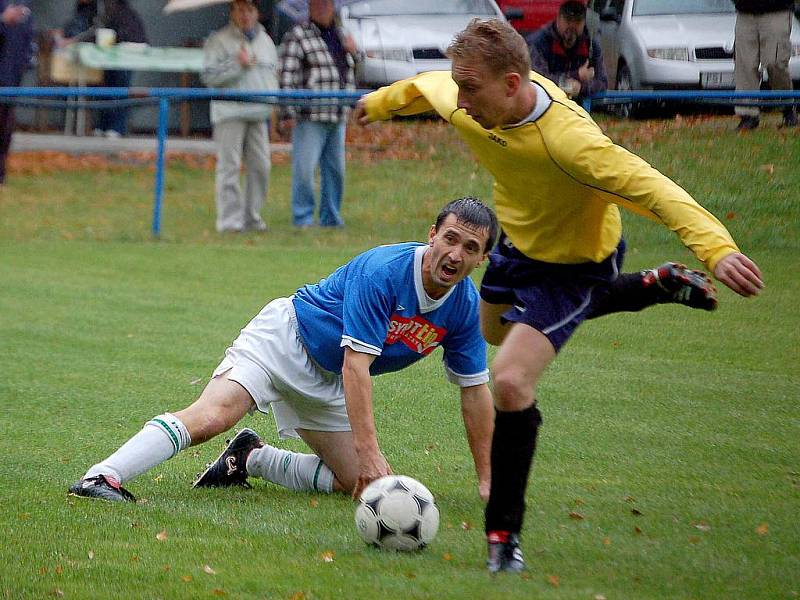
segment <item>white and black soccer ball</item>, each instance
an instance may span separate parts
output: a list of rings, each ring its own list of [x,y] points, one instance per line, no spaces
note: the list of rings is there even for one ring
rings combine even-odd
[[[361,537],[369,544],[385,549],[404,551],[411,551],[419,549],[430,543],[437,534],[439,523],[439,510],[430,491],[420,482],[410,477],[401,475],[389,475],[374,481],[363,491],[355,513],[356,527]]]

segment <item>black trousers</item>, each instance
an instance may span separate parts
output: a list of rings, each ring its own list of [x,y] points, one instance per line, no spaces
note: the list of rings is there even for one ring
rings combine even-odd
[[[10,104],[0,104],[0,183],[4,183],[6,174],[6,163],[12,136],[15,125],[14,105]]]

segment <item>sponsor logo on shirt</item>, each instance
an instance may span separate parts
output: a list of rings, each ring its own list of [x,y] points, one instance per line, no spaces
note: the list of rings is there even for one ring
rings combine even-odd
[[[436,348],[447,333],[446,329],[434,325],[418,315],[410,318],[394,314],[391,318],[388,332],[384,344],[388,345],[401,342],[414,352],[427,355]]]
[[[502,138],[491,132],[489,132],[488,137],[490,140],[498,144],[503,147],[507,147],[507,141]]]

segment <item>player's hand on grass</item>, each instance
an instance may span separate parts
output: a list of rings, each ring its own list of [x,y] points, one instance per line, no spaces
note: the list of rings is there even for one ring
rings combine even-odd
[[[740,253],[733,253],[726,256],[717,263],[714,270],[714,276],[722,283],[740,295],[748,297],[757,295],[764,286],[760,269],[755,263],[746,256]]]
[[[373,481],[384,476],[393,474],[392,469],[379,449],[367,453],[359,454],[359,475],[352,496],[354,500],[358,499],[365,488]]]
[[[490,480],[486,480],[482,481],[479,481],[479,495],[481,499],[484,503],[488,502],[490,493],[490,488],[491,484]]]

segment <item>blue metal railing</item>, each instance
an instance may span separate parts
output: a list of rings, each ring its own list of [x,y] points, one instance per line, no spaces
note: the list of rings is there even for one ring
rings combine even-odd
[[[134,88],[80,87],[0,87],[0,100],[7,100],[20,105],[54,108],[107,108],[112,106],[158,104],[158,113],[156,168],[152,226],[152,233],[157,238],[161,232],[161,219],[165,179],[164,175],[169,108],[171,102],[207,100],[232,100],[296,106],[312,106],[353,105],[360,96],[371,90],[342,91],[282,90],[252,91],[224,90],[201,88]],[[800,91],[698,91],[609,91],[592,97],[583,106],[589,110],[592,106],[652,102],[685,102],[748,106],[779,106],[800,105]]]

